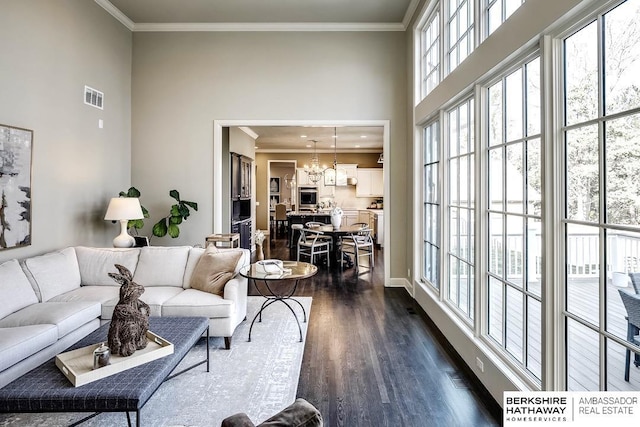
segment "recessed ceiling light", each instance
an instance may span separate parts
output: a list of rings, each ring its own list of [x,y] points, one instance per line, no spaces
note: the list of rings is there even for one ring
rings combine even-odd
[[[259,147],[257,146],[255,146],[254,149],[259,149]]]
[[[312,146],[308,144],[307,143],[306,147],[309,148]]]
[[[360,145],[355,145],[355,148],[360,148]]]
[[[367,136],[365,135],[361,135],[361,138],[367,138]]]
[[[333,148],[336,146],[333,144],[331,144],[330,147]]]
[[[307,135],[300,135],[301,138],[307,138]]]

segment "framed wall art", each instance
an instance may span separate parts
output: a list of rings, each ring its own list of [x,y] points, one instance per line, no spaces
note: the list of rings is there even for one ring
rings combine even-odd
[[[280,178],[278,177],[272,177],[270,181],[270,194],[279,194],[280,192]]]
[[[0,250],[18,247],[31,245],[31,179],[33,131],[6,125],[0,124]]]

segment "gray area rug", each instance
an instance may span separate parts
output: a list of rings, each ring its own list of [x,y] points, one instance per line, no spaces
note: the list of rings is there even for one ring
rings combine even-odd
[[[256,321],[252,333],[252,342],[247,342],[250,324],[264,299],[256,296],[249,296],[247,320],[240,324],[234,333],[231,350],[227,351],[221,338],[211,338],[211,368],[208,374],[204,365],[198,367],[164,383],[141,410],[141,426],[185,426],[219,426],[223,419],[238,412],[245,412],[256,425],[284,408],[295,400],[305,342],[299,342],[299,331],[294,318],[288,308],[279,303],[272,304],[265,311],[261,323]],[[0,426],[66,426],[89,415],[85,413],[47,413],[43,414],[0,414]],[[104,413],[86,422],[81,426],[112,426],[127,425],[126,415],[122,413]],[[204,358],[206,349],[205,343],[202,339],[189,353],[178,367],[178,370]],[[302,323],[303,317],[300,307],[293,302],[292,306],[300,320],[303,336],[306,337],[307,323]],[[304,306],[309,319],[312,297],[295,297]],[[135,426],[135,413],[131,421]]]

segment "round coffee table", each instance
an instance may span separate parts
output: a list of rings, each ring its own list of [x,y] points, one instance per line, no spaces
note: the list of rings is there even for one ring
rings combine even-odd
[[[252,328],[257,318],[260,323],[262,320],[262,313],[267,307],[276,302],[280,302],[287,306],[293,315],[297,323],[300,335],[300,342],[303,342],[301,326],[298,317],[293,309],[288,302],[292,301],[296,303],[301,307],[303,314],[303,323],[307,321],[306,311],[300,302],[292,297],[297,288],[299,280],[305,279],[311,277],[317,273],[317,267],[311,263],[292,261],[283,261],[282,271],[275,273],[265,273],[263,270],[259,269],[257,264],[250,264],[240,269],[240,274],[250,280],[253,280],[255,288],[265,299],[260,309],[253,318],[249,332],[248,341],[251,341]],[[285,292],[276,292],[270,284],[275,281],[282,282],[286,282],[291,284]],[[259,282],[263,285],[259,287]]]

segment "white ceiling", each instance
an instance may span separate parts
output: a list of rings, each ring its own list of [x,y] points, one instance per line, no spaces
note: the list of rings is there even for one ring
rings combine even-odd
[[[381,152],[383,148],[383,134],[384,128],[380,126],[351,126],[335,127],[289,126],[251,126],[250,131],[256,139],[256,151],[261,152],[295,152],[313,150],[314,146],[313,140],[317,141],[315,145],[318,152],[331,152],[335,150],[339,152]],[[332,146],[337,139],[337,147]]]
[[[417,7],[419,0],[94,0],[132,31],[221,31],[332,31],[336,30],[355,31],[404,31]],[[312,140],[316,140],[318,152],[333,151],[334,127],[274,126],[252,126],[247,132],[256,137],[257,151],[305,151],[313,148]],[[337,127],[338,152],[380,152],[383,148],[383,127],[349,127]]]

